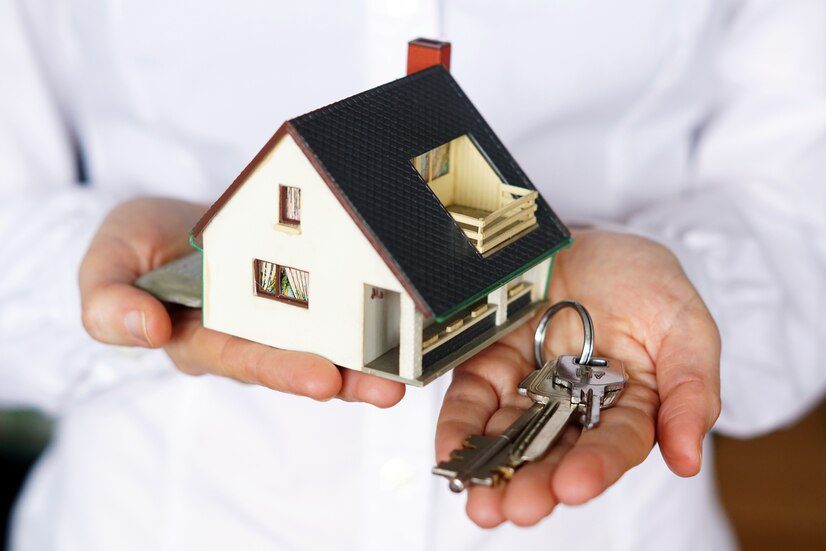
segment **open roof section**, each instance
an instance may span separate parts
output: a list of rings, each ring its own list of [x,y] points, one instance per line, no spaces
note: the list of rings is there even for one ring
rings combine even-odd
[[[529,189],[536,189],[446,69],[437,65],[306,114],[289,121],[329,177],[331,187],[337,188],[352,208],[364,230],[373,234],[384,250],[380,252],[397,266],[433,315],[442,319],[469,301],[490,291],[511,275],[529,267],[569,242],[570,234],[543,199],[538,200],[537,228],[487,258],[476,251],[410,162],[411,157],[469,133],[505,183]]]

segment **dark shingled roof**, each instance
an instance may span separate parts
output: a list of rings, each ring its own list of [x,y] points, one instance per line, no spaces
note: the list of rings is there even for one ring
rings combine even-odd
[[[531,182],[449,73],[441,65],[430,68],[348,98],[291,120],[291,124],[317,162],[330,176],[329,185],[351,205],[364,230],[371,233],[384,249],[380,251],[386,259],[395,263],[433,315],[442,318],[472,299],[493,289],[503,279],[538,262],[569,242],[570,234],[541,196],[538,200],[537,228],[486,258],[479,254],[410,162],[411,158],[465,134],[471,135],[505,183],[534,190]]]
[[[191,231],[194,242],[215,214],[287,132],[293,137],[345,208],[414,299],[418,308],[441,320],[499,286],[506,280],[531,267],[570,242],[570,233],[540,195],[537,201],[537,227],[489,256],[483,257],[468,240],[441,203],[410,162],[412,158],[463,135],[470,135],[505,183],[533,190],[534,186],[446,69],[437,65],[316,110],[286,122]]]

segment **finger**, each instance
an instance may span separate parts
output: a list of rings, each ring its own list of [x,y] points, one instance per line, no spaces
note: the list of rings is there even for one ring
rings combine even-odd
[[[498,409],[499,401],[496,392],[491,384],[481,376],[463,369],[457,369],[454,373],[452,382],[446,393],[437,423],[436,438],[436,453],[437,461],[448,461],[451,451],[461,447],[462,443],[470,434],[484,434],[484,428],[492,414]]]
[[[398,403],[404,397],[406,385],[373,375],[339,367],[342,380],[342,387],[338,397],[349,402],[365,402],[381,408],[388,408]]]
[[[522,399],[517,393],[518,384],[532,368],[519,352],[508,346],[499,343],[490,347],[454,370],[453,379],[445,396],[437,425],[436,440],[437,460],[447,460],[450,451],[460,446],[468,435],[485,433],[484,429],[491,416],[501,407],[523,404]]]
[[[481,528],[493,528],[498,526],[506,520],[501,510],[505,489],[505,485],[500,485],[491,488],[480,486],[471,486],[468,490],[468,498],[466,506],[466,512],[469,518]]]
[[[437,426],[436,441],[437,461],[449,460],[450,452],[459,447],[468,436],[474,434],[496,434],[500,432],[525,410],[527,400],[516,393],[518,384],[531,367],[527,360],[516,350],[500,342],[490,347],[455,370],[452,382],[445,396]],[[482,528],[492,528],[504,522],[501,509],[504,487],[488,488],[471,486],[468,490],[467,513],[470,519]]]
[[[705,308],[701,307],[682,315],[679,322],[672,326],[661,342],[654,358],[657,368],[657,380],[662,401],[658,417],[658,439],[663,456],[672,471],[681,476],[692,476],[699,472],[702,461],[702,447],[705,436],[712,427],[720,413],[719,367],[720,355],[720,342],[716,326]]]
[[[561,461],[551,481],[552,490],[560,502],[571,505],[581,504],[599,495],[620,478],[625,472],[643,461],[653,447],[655,435],[655,418],[657,407],[657,393],[648,387],[631,381],[627,386],[617,406],[602,412],[599,426],[583,432],[577,442]]]
[[[491,528],[497,526],[509,518],[503,509],[503,505],[508,485],[501,484],[496,487],[490,488],[471,486],[468,491],[468,500],[466,510],[469,517],[474,523],[484,528]],[[484,433],[493,435],[500,434],[524,412],[531,401],[526,398],[517,396],[515,401],[524,403],[517,405],[509,405],[497,410],[490,418]]]
[[[82,318],[83,326],[93,338],[104,343],[132,346],[159,347],[167,342],[171,334],[171,322],[168,314],[162,303],[147,293],[136,288],[130,284],[135,278],[125,278],[129,283],[110,280],[92,285],[81,284]]]
[[[547,516],[551,514],[558,502],[552,491],[551,480],[561,459],[577,440],[579,430],[569,426],[544,458],[537,462],[524,465],[515,475],[507,485],[502,505],[503,516],[518,526],[532,526]]]
[[[165,308],[157,299],[131,285],[140,275],[167,261],[182,255],[189,249],[181,229],[182,222],[159,221],[149,224],[143,201],[132,201],[112,211],[93,240],[81,264],[79,272],[83,324],[92,337],[105,343],[154,347],[162,346],[171,336],[171,323]],[[197,207],[190,204],[190,210],[196,213]],[[125,239],[121,234],[129,235]]]
[[[309,397],[318,400],[328,400],[338,395],[342,388],[342,377],[337,367],[322,357],[311,354],[277,349],[202,327],[198,311],[183,311],[175,314],[172,337],[164,348],[179,369],[188,373],[204,372],[229,377],[242,382],[261,385],[275,390]]]
[[[82,320],[85,328],[92,337],[99,341],[112,344],[154,347],[164,344],[171,336],[171,322],[163,305],[151,295],[132,286],[132,282],[142,273],[141,261],[129,245],[118,239],[99,235],[93,241],[80,267],[79,275],[82,309]]]

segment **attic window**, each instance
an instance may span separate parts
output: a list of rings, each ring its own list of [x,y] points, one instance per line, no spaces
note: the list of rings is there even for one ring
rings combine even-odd
[[[463,135],[411,159],[412,164],[424,181],[444,206],[449,214],[473,247],[482,255],[489,255],[513,242],[536,227],[536,199],[538,194],[535,190],[509,184],[502,179],[471,135]]]
[[[309,272],[262,260],[256,259],[253,265],[254,282],[256,295],[303,307],[308,307],[308,294]]]
[[[279,224],[290,226],[300,226],[301,216],[301,192],[300,188],[291,186],[279,185]]]

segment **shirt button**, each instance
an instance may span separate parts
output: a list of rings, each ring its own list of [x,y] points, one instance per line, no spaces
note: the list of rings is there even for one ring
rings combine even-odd
[[[412,494],[418,482],[418,474],[413,464],[405,458],[398,457],[392,458],[384,462],[380,469],[380,481],[382,490],[404,496]]]

